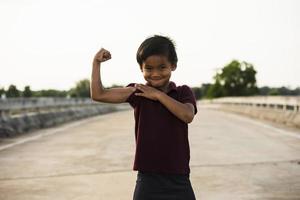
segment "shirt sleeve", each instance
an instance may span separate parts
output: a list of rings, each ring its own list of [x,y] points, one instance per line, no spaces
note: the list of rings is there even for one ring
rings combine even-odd
[[[195,110],[194,114],[198,113],[197,112],[197,105],[195,95],[191,88],[190,87],[186,85],[182,85],[182,89],[180,97],[180,101],[183,103],[190,103],[194,105],[194,112]]]
[[[138,90],[136,90],[133,92],[131,94],[126,100],[125,102],[127,102],[132,106],[130,107],[135,108],[140,102],[140,96],[137,96],[134,94],[141,91],[137,89]],[[126,86],[127,87],[134,87],[135,83],[131,83]]]

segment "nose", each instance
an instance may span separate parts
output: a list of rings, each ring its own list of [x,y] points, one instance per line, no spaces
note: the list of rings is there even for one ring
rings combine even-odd
[[[155,78],[156,77],[160,77],[160,71],[156,69],[152,71],[151,76]]]

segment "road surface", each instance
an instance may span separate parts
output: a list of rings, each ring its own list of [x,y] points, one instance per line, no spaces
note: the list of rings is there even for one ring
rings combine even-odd
[[[0,200],[35,200],[40,199],[55,200],[131,200],[133,194],[137,172],[132,170],[135,147],[133,110],[127,110],[86,119],[56,127],[33,132],[14,139],[0,139]],[[197,200],[248,200],[253,199],[266,200],[271,199],[300,200],[300,131],[280,128],[242,116],[203,108],[199,108],[198,113],[189,127],[189,136],[191,156],[190,166],[191,170],[190,178]]]

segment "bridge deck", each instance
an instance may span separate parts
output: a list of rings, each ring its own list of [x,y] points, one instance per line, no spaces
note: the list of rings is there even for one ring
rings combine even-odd
[[[95,199],[126,200],[132,198],[136,177],[136,171],[132,171],[132,166],[135,148],[133,112],[130,110],[98,116],[57,127],[34,132],[14,139],[1,139],[0,144],[0,199],[10,200],[61,199]],[[244,117],[222,112],[199,108],[199,112],[189,126],[189,137],[191,152],[191,180],[197,199],[215,200],[238,199],[299,199],[300,195],[300,132],[281,129]]]

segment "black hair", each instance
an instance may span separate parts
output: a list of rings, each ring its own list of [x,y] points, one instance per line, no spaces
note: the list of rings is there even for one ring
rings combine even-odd
[[[136,57],[137,61],[141,68],[143,63],[149,56],[156,55],[163,55],[167,57],[169,62],[173,65],[177,66],[177,60],[178,62],[177,54],[175,48],[175,44],[173,40],[168,37],[159,35],[154,35],[144,40],[141,44],[137,51]]]

